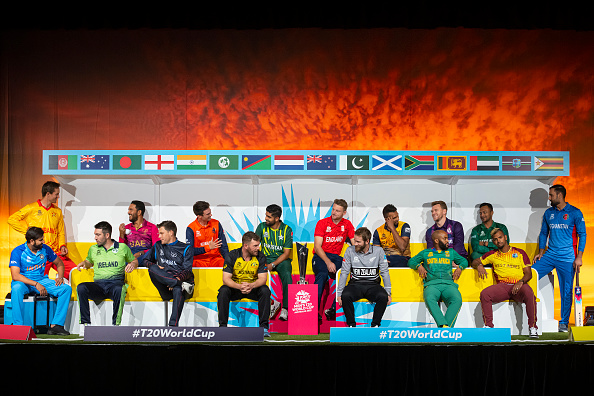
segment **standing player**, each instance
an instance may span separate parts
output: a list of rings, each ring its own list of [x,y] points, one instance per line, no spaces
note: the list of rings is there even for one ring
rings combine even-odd
[[[49,335],[69,335],[70,333],[63,327],[66,317],[72,290],[70,286],[64,282],[64,266],[62,261],[48,245],[44,244],[44,231],[38,227],[30,227],[25,234],[26,243],[16,247],[11,253],[9,264],[12,278],[11,289],[11,297],[13,321],[13,325],[24,325],[23,313],[24,309],[23,299],[25,294],[35,293],[44,296],[49,295],[58,298],[55,312],[48,330]],[[57,269],[58,275],[55,280],[50,280],[44,273],[47,262],[52,262]]]
[[[119,227],[119,242],[124,243],[128,246],[136,258],[138,258],[152,247],[155,243],[159,241],[159,236],[157,227],[152,223],[144,219],[145,205],[143,201],[133,200],[129,206],[128,213],[130,223],[126,225],[122,222]]]
[[[433,233],[432,241],[435,248],[425,249],[409,260],[408,266],[418,271],[419,275],[423,280],[424,286],[423,297],[427,307],[438,327],[454,327],[459,312],[462,305],[462,298],[457,285],[454,281],[458,279],[462,269],[468,266],[468,260],[449,247],[448,235],[444,230],[438,230]],[[439,305],[440,299],[447,307],[445,317]],[[454,267],[455,262],[459,267],[453,271]]]
[[[112,325],[120,325],[127,288],[125,281],[125,273],[130,273],[138,267],[138,261],[134,256],[130,248],[125,244],[117,242],[111,238],[112,234],[112,227],[106,220],[95,224],[94,234],[96,245],[90,247],[86,259],[77,265],[77,269],[94,267],[94,282],[82,282],[77,287],[80,312],[80,321],[83,326],[81,335],[84,335],[84,326],[91,324],[89,304],[89,299],[99,301],[108,298],[113,301]]]
[[[332,208],[331,216],[318,221],[315,228],[314,235],[314,254],[312,260],[312,266],[315,277],[315,282],[318,286],[318,304],[320,305],[324,286],[330,278],[335,279],[337,270],[341,268],[343,259],[340,255],[345,243],[353,238],[355,230],[352,224],[349,220],[343,218],[348,207],[347,202],[343,199],[335,199]],[[330,309],[325,310],[325,315],[328,320],[335,320],[336,310],[336,305],[334,301]]]
[[[282,209],[279,205],[273,204],[266,207],[265,217],[265,221],[257,226],[255,233],[260,237],[261,243],[261,249],[266,257],[267,267],[268,271],[277,271],[281,282],[283,296],[282,307],[279,319],[287,321],[288,317],[288,285],[292,283],[292,256],[293,236],[292,229],[281,221]],[[274,300],[271,307],[270,318],[274,317],[282,305],[278,301]]]
[[[75,263],[67,257],[68,251],[66,244],[66,237],[63,219],[62,211],[55,205],[58,200],[60,184],[53,181],[48,181],[43,184],[41,192],[42,198],[31,204],[27,205],[12,215],[8,219],[8,224],[15,230],[24,235],[29,227],[38,227],[42,229],[44,233],[44,239],[46,243],[56,254],[60,256],[65,269],[64,274],[65,278],[69,279],[71,270],[76,267]],[[57,272],[57,268],[54,262],[49,262],[44,271],[46,276],[53,267]]]
[[[219,221],[212,219],[212,213],[209,203],[204,201],[197,201],[193,206],[193,211],[196,216],[196,220],[189,224],[186,230],[186,242],[193,247],[194,253],[193,267],[223,267],[224,263],[224,259],[228,256],[229,252],[226,239],[223,228]]]
[[[561,303],[561,319],[559,323],[559,332],[567,332],[572,303],[572,289],[575,270],[579,271],[582,264],[582,258],[586,243],[586,229],[584,217],[581,211],[565,201],[566,191],[564,186],[558,184],[550,187],[549,192],[549,198],[552,207],[546,210],[543,216],[541,231],[539,237],[539,251],[534,258],[533,268],[539,273],[539,279],[555,269],[559,280]]]
[[[406,267],[411,255],[410,248],[410,241],[411,229],[408,223],[403,222],[399,220],[399,215],[394,205],[388,204],[383,208],[383,216],[385,220],[385,224],[376,229],[373,235],[372,245],[381,246],[385,253],[390,267]]]
[[[391,302],[391,285],[386,255],[381,247],[370,245],[371,233],[367,228],[361,227],[354,232],[353,246],[348,247],[345,253],[341,273],[336,292],[338,304],[343,307],[347,325],[351,327],[356,327],[354,307],[354,302],[362,298],[368,299],[371,303],[375,303],[374,311],[370,327],[379,327],[386,308]],[[349,284],[345,286],[349,273],[351,277]],[[384,287],[380,283],[380,275],[384,282]]]
[[[436,230],[442,230],[447,233],[449,246],[455,250],[459,254],[467,259],[468,255],[464,245],[464,232],[462,224],[456,221],[447,218],[447,204],[443,201],[434,201],[432,204],[431,214],[435,224],[430,227],[426,232],[427,249],[430,249],[434,247],[432,235]]]
[[[538,338],[536,319],[536,300],[532,289],[527,283],[532,277],[530,259],[524,250],[510,246],[506,234],[500,229],[496,228],[491,231],[493,242],[497,249],[486,253],[481,257],[476,258],[471,264],[478,272],[480,278],[484,279],[488,276],[483,265],[492,264],[497,283],[482,290],[480,299],[484,322],[487,327],[494,327],[492,304],[511,299],[519,303],[525,303],[529,326],[529,337]]]
[[[231,301],[246,298],[257,300],[258,304],[259,326],[263,328],[265,337],[269,337],[270,298],[271,294],[266,282],[267,278],[266,258],[260,250],[260,239],[254,232],[248,231],[242,236],[242,247],[232,250],[226,259],[223,269],[223,284],[220,288],[217,297],[218,318],[220,327],[227,327],[229,315],[229,305]]]
[[[185,299],[193,294],[194,286],[194,276],[192,270],[193,253],[191,246],[180,241],[176,237],[177,227],[173,221],[162,221],[158,226],[160,241],[155,244],[145,256],[146,258],[144,262],[147,264],[150,278],[163,300],[166,301],[173,299],[173,308],[169,322],[169,326],[178,326],[180,317],[184,306]]]
[[[482,223],[476,226],[472,229],[470,242],[472,250],[470,257],[471,262],[476,259],[479,258],[486,253],[497,249],[497,247],[494,243],[494,241],[491,237],[491,232],[496,228],[500,229],[505,234],[509,243],[509,235],[506,225],[493,221],[493,206],[489,203],[482,203],[479,207],[479,215]]]

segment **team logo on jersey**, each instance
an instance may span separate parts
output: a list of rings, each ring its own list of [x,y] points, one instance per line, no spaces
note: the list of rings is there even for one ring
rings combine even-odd
[[[175,258],[177,257],[177,253],[173,252],[172,251],[171,255],[174,259]]]
[[[329,225],[326,230],[326,232],[331,232],[331,228]]]
[[[113,251],[113,253],[118,253],[119,248],[118,250],[118,248],[114,248]]]
[[[480,236],[484,236],[485,235],[484,231],[481,231]]]
[[[39,216],[43,215],[42,214],[41,210],[38,210],[37,215]]]
[[[518,254],[517,253],[513,253],[512,256],[512,258],[518,258]]]
[[[370,263],[371,262],[375,261],[376,257],[371,257],[370,259]]]
[[[447,231],[447,233],[451,233],[452,231],[450,226],[448,226]]]
[[[41,260],[44,260],[45,256],[42,254],[40,254],[39,257]]]
[[[569,214],[564,214],[563,219],[566,220],[567,220],[569,216],[567,215]]]
[[[450,252],[449,251],[445,251],[445,256],[448,257],[450,256]]]
[[[269,234],[266,230],[264,233],[264,236],[265,238],[269,238]]]
[[[52,212],[52,217],[56,217],[57,214],[54,212]]]
[[[428,255],[428,257],[433,257],[433,253],[431,251]]]
[[[344,232],[345,230],[344,225],[341,226],[341,231]]]
[[[284,237],[281,233],[281,235],[279,235],[278,239],[281,241],[285,240],[284,239]]]
[[[196,237],[200,237],[201,235],[200,231],[198,229],[196,232]]]

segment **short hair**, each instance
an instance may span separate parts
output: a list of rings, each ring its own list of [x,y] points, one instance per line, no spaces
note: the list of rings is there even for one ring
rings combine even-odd
[[[257,241],[255,242],[260,242],[260,238],[255,232],[249,231],[242,236],[242,246],[248,243],[253,240]]]
[[[54,181],[48,181],[43,184],[41,191],[42,197],[45,197],[47,193],[52,194],[55,190],[60,188],[60,184]]]
[[[28,228],[25,234],[25,238],[27,243],[32,240],[36,240],[42,238],[44,234],[44,232],[42,228],[33,226]]]
[[[443,201],[439,200],[441,201],[434,201],[431,203],[431,207],[435,206],[436,205],[440,205],[442,209],[446,210],[448,209],[447,204]]]
[[[493,239],[494,235],[498,232],[502,232],[505,236],[505,231],[504,233],[502,229],[496,227],[492,230],[491,230],[490,234]]]
[[[557,193],[561,193],[564,199],[565,199],[566,195],[566,189],[563,185],[557,184],[552,186],[548,189],[552,189],[556,191]]]
[[[342,199],[335,199],[333,203],[333,205],[335,204],[340,206],[344,208],[345,212],[347,210],[348,206],[346,200]]]
[[[278,217],[280,218],[282,214],[282,209],[279,205],[275,204],[272,204],[266,207],[266,212],[271,213],[269,214],[273,217]]]
[[[106,221],[102,221],[94,225],[95,229],[99,229],[102,230],[103,234],[109,233],[111,237],[112,233],[112,228],[111,224]]]
[[[169,220],[164,220],[166,221],[163,221],[156,226],[159,228],[163,228],[167,231],[173,231],[174,235],[176,235],[177,231],[177,227],[175,223],[173,221]]]
[[[382,211],[383,217],[386,218],[389,213],[396,212],[397,210],[397,209],[394,205],[390,204],[389,204],[385,206]]]
[[[204,211],[205,210],[209,208],[210,208],[210,204],[208,202],[204,201],[197,201],[193,206],[193,211],[196,216],[202,216]]]
[[[486,206],[487,207],[491,210],[489,211],[493,211],[493,207],[492,204],[484,202],[479,205],[479,209]]]
[[[364,242],[369,242],[371,239],[371,233],[369,229],[365,227],[360,227],[355,231],[355,235],[362,238]]]
[[[134,200],[130,203],[134,205],[135,205],[136,209],[142,212],[140,214],[144,216],[145,210],[145,208],[146,210],[144,202],[138,200]]]

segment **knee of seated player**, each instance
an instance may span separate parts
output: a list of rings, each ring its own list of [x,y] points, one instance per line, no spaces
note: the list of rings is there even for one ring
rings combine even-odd
[[[258,288],[258,293],[261,297],[262,296],[270,298],[271,294],[269,287],[266,285],[264,285]]]
[[[29,287],[22,282],[18,281],[13,281],[11,285],[11,296],[14,297],[20,296],[21,299],[25,294],[29,293]]]
[[[72,287],[69,285],[64,283],[58,287],[56,295],[61,296],[68,294],[72,294]]]

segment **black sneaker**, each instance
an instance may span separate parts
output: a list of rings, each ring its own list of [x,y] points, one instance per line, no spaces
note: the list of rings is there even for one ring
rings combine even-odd
[[[335,308],[331,307],[331,308],[325,310],[324,313],[328,321],[332,321],[336,320],[336,312]]]
[[[49,328],[47,332],[48,335],[70,335],[70,334],[63,326],[59,325],[55,325],[55,326]]]

